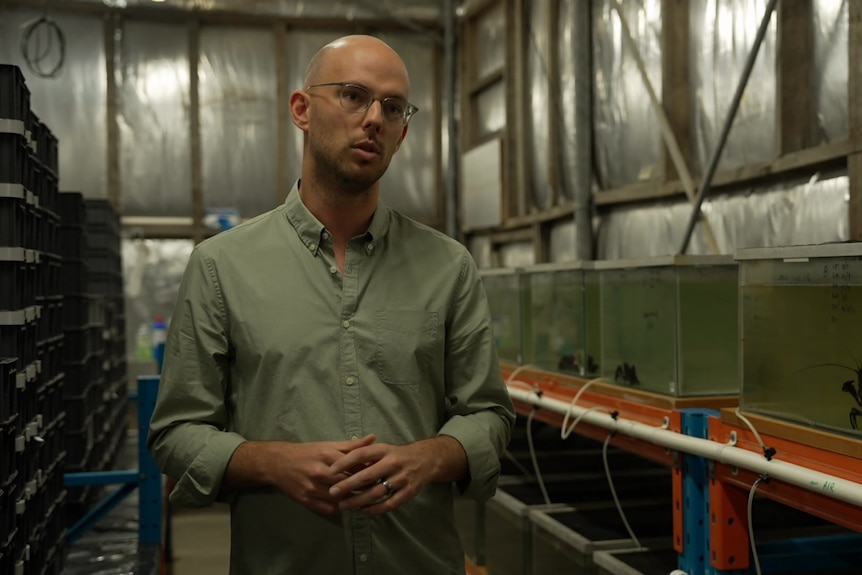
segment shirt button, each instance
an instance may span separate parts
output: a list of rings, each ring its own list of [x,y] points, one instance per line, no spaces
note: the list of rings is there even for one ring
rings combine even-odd
[[[322,234],[322,239],[327,240],[329,239],[329,235],[328,233],[324,231]]]
[[[368,252],[371,252],[373,250],[374,246],[372,243],[368,243],[367,245],[366,243],[366,248]]]
[[[367,560],[367,555],[365,554],[360,554],[359,558],[361,562],[366,562]]]
[[[332,265],[329,270],[332,274],[338,273],[337,272],[338,270],[336,266],[334,265]]]
[[[354,435],[349,439],[353,440],[357,440],[359,438],[355,435]]]
[[[309,247],[312,251],[316,250],[317,246],[315,243],[311,243],[310,242]]]
[[[342,322],[342,326],[346,329],[350,327],[350,322],[349,320],[345,320]]]
[[[353,385],[356,381],[354,377],[352,376],[348,376],[346,379],[347,386],[348,385]]]

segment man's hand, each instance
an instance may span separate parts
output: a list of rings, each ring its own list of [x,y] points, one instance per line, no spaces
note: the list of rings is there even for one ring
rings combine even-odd
[[[429,483],[458,481],[464,478],[468,470],[466,454],[458,441],[451,436],[440,436],[400,446],[378,443],[352,450],[329,466],[329,476],[334,477],[348,475],[330,487],[328,493],[333,499],[340,499],[339,508],[343,510],[361,509],[373,515],[389,512],[413,498]]]
[[[225,487],[231,489],[263,485],[275,486],[284,493],[313,511],[327,515],[337,514],[340,510],[338,498],[330,495],[330,487],[347,478],[352,471],[349,466],[333,473],[331,466],[353,450],[367,447],[374,443],[375,435],[369,435],[356,440],[298,443],[276,441],[258,442],[245,442],[236,449],[229,463],[225,479]]]

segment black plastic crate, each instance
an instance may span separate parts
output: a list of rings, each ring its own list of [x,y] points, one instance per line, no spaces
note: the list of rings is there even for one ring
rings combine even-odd
[[[0,247],[0,311],[16,310],[25,308],[22,288],[26,287],[26,251],[22,248],[8,248]]]
[[[95,226],[88,224],[85,229],[86,243],[88,248],[95,250],[108,250],[119,255],[121,248],[121,240],[119,232],[105,226]]]
[[[24,360],[25,348],[28,342],[26,321],[27,315],[27,310],[23,309],[21,310],[0,312],[0,357],[14,357]]]
[[[61,275],[60,281],[62,293],[66,294],[87,293],[89,284],[89,268],[85,262],[78,260],[62,260]]]
[[[91,323],[91,307],[93,304],[93,299],[90,295],[68,294],[64,296],[63,307],[62,325],[64,330],[79,330],[87,326]]]
[[[41,272],[45,275],[46,292],[48,296],[62,296],[61,274],[62,270],[62,260],[59,256],[50,254],[43,254],[42,258],[44,265]]]
[[[59,255],[64,258],[74,260],[82,260],[87,254],[87,237],[84,231],[84,227],[79,225],[73,226],[61,225],[59,228]]]
[[[9,539],[15,528],[16,502],[15,485],[9,485],[4,487],[0,487],[0,541],[0,545],[5,544]],[[5,570],[0,572],[5,573]]]
[[[4,425],[0,425],[0,485],[9,485],[12,481],[14,475],[18,468],[18,453],[16,449],[16,442],[19,434],[14,420]]]
[[[43,252],[46,253],[62,255],[59,253],[63,246],[61,243],[60,232],[60,222],[59,217],[45,208],[40,199],[40,212],[43,223]]]
[[[66,362],[63,367],[64,375],[64,393],[70,397],[80,396],[92,383],[101,377],[99,360],[95,356],[91,356],[82,360],[74,362]]]
[[[86,212],[82,193],[78,192],[60,192],[58,195],[58,207],[62,225],[75,226],[82,226],[86,224]]]
[[[80,430],[72,430],[68,425],[64,436],[64,443],[66,455],[66,466],[74,468],[82,468],[86,463],[88,456],[94,445],[94,431],[92,425],[92,416],[85,421],[85,423]]]
[[[30,161],[26,138],[23,134],[0,132],[0,182],[10,184],[27,184],[32,176],[28,172],[30,168]]]
[[[122,265],[119,253],[109,250],[88,249],[85,260],[91,273],[98,274],[108,274],[117,275],[122,273]]]
[[[21,69],[17,66],[9,64],[0,64],[0,119],[15,120],[28,123],[30,110],[30,92],[27,86]]]
[[[16,198],[16,192],[24,188],[12,189],[11,185],[4,191],[4,185],[0,183],[0,247],[23,247],[27,233],[26,227],[29,222],[26,217],[27,204],[23,196]]]
[[[87,292],[107,296],[109,297],[122,295],[123,291],[122,280],[122,273],[89,273]]]
[[[94,350],[94,339],[91,326],[82,328],[65,330],[63,357],[64,364],[79,362],[84,360],[90,357]]]
[[[0,425],[13,424],[12,419],[18,415],[17,362],[16,358],[0,358]]]
[[[65,393],[63,397],[63,407],[65,414],[65,423],[67,431],[83,430],[87,425],[91,425],[93,414],[99,402],[98,390],[96,386],[91,384],[84,389],[82,393],[75,396]]]
[[[88,199],[84,200],[87,220],[87,227],[96,226],[105,226],[118,232],[119,230],[119,215],[109,200],[103,199]]]

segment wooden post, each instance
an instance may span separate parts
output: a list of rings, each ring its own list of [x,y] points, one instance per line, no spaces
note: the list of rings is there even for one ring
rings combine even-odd
[[[862,2],[849,2],[849,10],[848,67],[849,71],[848,96],[849,133],[853,152],[848,158],[849,194],[849,236],[851,240],[862,241],[862,79],[860,75],[862,71]]]
[[[193,238],[196,244],[205,239],[202,179],[202,162],[200,116],[199,78],[198,72],[200,53],[200,23],[196,20],[190,20],[188,27],[188,36],[189,47],[188,54],[190,82],[190,131],[191,191]]]
[[[291,91],[287,81],[289,73],[287,59],[288,48],[287,27],[281,23],[277,23],[272,26],[275,37],[276,57],[277,91],[277,140],[275,153],[276,157],[277,173],[276,200],[279,205],[284,202],[291,188],[291,183],[289,179],[289,167],[287,153],[287,142],[290,135],[291,121],[289,111],[289,102]]]
[[[815,126],[813,89],[814,53],[813,28],[813,9],[811,0],[782,0],[777,6],[777,57],[776,64],[777,88],[776,111],[776,151],[778,156],[809,148],[815,144],[814,131]]]
[[[118,93],[115,74],[116,55],[115,32],[116,27],[121,25],[119,19],[110,14],[106,14],[103,21],[106,76],[106,117],[107,139],[106,143],[107,177],[107,196],[109,201],[119,213],[120,209],[120,189],[121,185],[120,162],[120,147],[119,128],[117,119],[118,113]]]
[[[675,136],[686,166],[693,172],[702,171],[695,168],[693,148],[692,125],[692,108],[690,98],[690,85],[689,64],[690,52],[689,29],[689,7],[688,0],[662,0],[662,103],[672,131]],[[680,178],[667,147],[663,145],[663,158],[664,182]]]

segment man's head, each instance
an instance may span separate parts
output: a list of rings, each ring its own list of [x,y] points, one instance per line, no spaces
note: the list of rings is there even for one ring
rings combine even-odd
[[[395,51],[379,39],[368,36],[347,36],[334,41],[322,48],[310,61],[302,90],[295,91],[291,96],[291,114],[294,122],[305,134],[303,166],[303,179],[312,178],[316,184],[332,187],[333,191],[356,192],[375,189],[407,132],[406,121],[412,108],[408,109],[409,79],[404,63]]]

